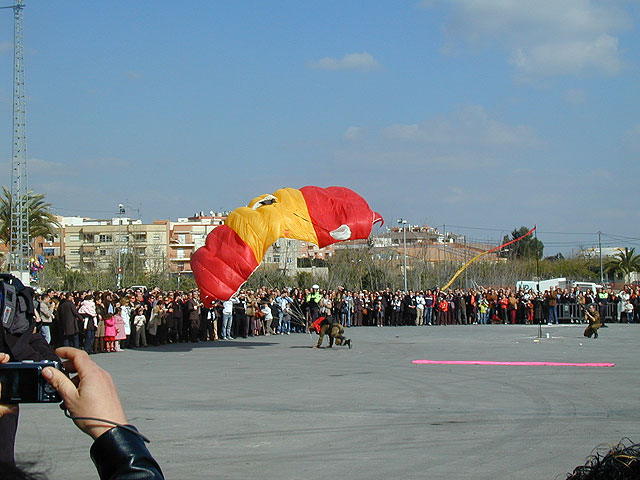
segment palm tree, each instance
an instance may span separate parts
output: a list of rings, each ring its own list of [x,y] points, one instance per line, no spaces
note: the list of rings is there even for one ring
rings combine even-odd
[[[624,250],[620,250],[607,262],[606,267],[607,272],[618,273],[622,275],[626,279],[630,273],[640,271],[640,255],[635,255],[635,248],[628,249],[630,248],[625,247]]]
[[[56,235],[59,224],[50,209],[52,205],[44,200],[46,194],[34,194],[29,190],[28,197],[29,235],[30,239],[40,236],[46,239],[53,239]],[[0,199],[0,241],[6,244],[10,244],[11,224],[11,191],[5,186],[3,186],[3,195]]]

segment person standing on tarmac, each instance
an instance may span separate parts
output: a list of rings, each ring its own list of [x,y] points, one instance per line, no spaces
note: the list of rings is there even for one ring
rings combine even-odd
[[[312,323],[319,317],[319,304],[323,297],[319,290],[319,286],[315,283],[312,287],[312,291],[306,297],[306,302],[308,306]]]
[[[331,316],[326,317],[319,317],[310,327],[310,331],[314,331],[320,336],[314,349],[320,348],[323,342],[325,334],[329,336],[329,348],[333,347],[334,340],[337,345],[343,345],[348,346],[350,350],[352,348],[352,344],[351,340],[344,337],[344,327],[339,322],[335,322]]]

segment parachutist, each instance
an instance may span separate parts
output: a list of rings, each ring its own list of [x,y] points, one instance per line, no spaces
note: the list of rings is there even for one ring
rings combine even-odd
[[[603,326],[600,320],[600,315],[596,308],[594,304],[591,304],[588,309],[585,313],[585,318],[589,323],[583,334],[585,337],[592,338],[590,337],[598,338],[598,329]]]
[[[351,339],[345,338],[343,334],[344,332],[344,327],[339,323],[334,321],[332,317],[328,316],[329,317],[320,317],[310,325],[310,331],[315,331],[319,336],[318,343],[312,348],[321,348],[325,335],[329,335],[329,344],[327,348],[332,348],[335,339],[336,345],[344,345],[351,349],[352,347]]]

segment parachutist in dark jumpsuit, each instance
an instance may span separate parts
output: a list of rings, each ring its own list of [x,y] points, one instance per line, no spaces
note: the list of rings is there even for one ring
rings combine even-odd
[[[602,325],[600,319],[600,315],[594,304],[591,304],[588,308],[587,312],[585,312],[585,319],[589,322],[589,326],[585,330],[583,334],[586,337],[591,338],[591,336],[598,339],[598,330]]]
[[[329,336],[329,348],[333,347],[334,340],[337,345],[344,345],[350,348],[352,347],[351,340],[344,337],[344,328],[339,322],[334,322],[333,318],[329,316],[330,317],[319,317],[310,327],[310,331],[315,331],[319,336],[317,344],[314,348],[320,348],[323,342],[325,334]]]

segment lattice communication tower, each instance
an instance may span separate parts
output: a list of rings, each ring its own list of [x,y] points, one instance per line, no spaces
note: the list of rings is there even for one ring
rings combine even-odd
[[[26,118],[23,37],[22,21],[24,4],[22,0],[15,0],[15,5],[1,8],[11,8],[14,12],[14,75],[13,108],[12,166],[11,173],[11,213],[10,254],[9,261],[10,271],[29,272],[29,222],[27,177],[26,136]]]

